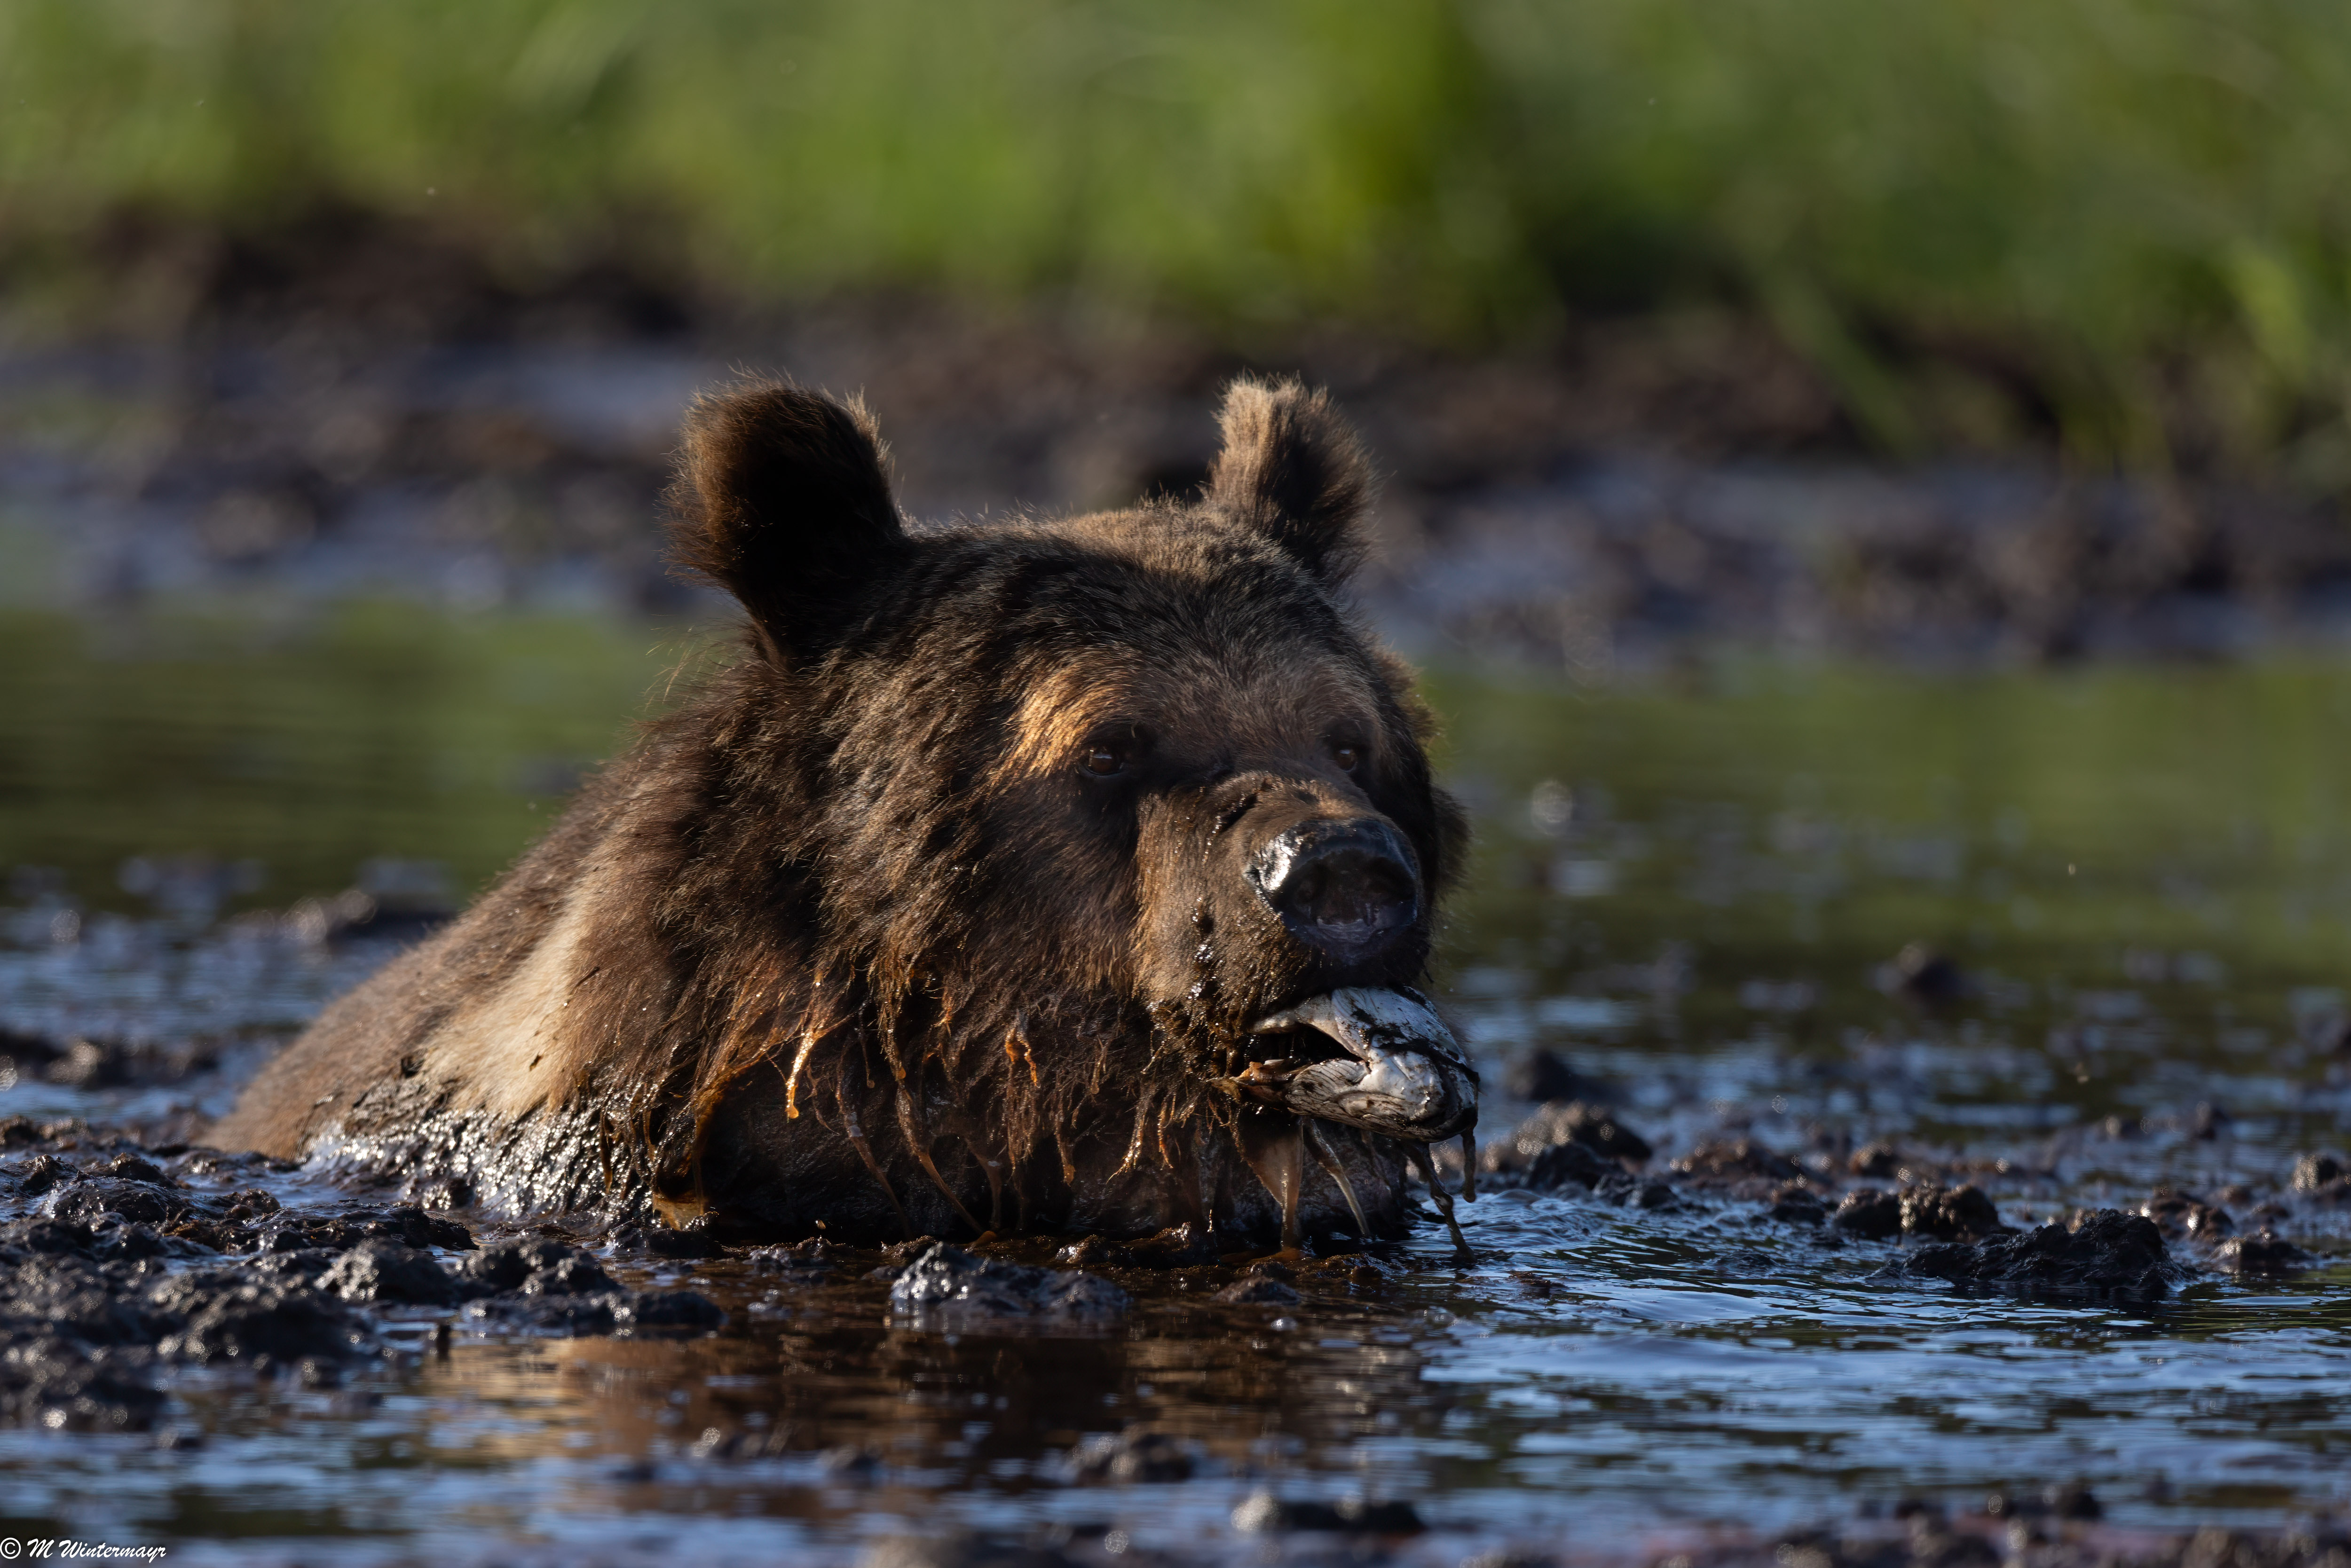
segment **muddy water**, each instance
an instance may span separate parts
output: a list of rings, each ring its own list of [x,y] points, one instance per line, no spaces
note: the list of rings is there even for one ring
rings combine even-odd
[[[2351,1505],[2351,1266],[2344,1209],[2289,1184],[2297,1155],[2342,1145],[2351,1091],[2341,1019],[2351,981],[2351,668],[2285,660],[2236,666],[1947,676],[1725,663],[1635,689],[1576,690],[1495,671],[1441,674],[1449,776],[1479,819],[1479,858],[1446,941],[1447,998],[1493,1081],[1545,1049],[1657,1148],[1650,1175],[1711,1140],[1750,1138],[1838,1189],[1865,1145],[1892,1140],[1891,1171],[1976,1182],[2018,1226],[2179,1186],[2314,1254],[2318,1267],[2273,1280],[2231,1278],[2202,1240],[2171,1243],[2196,1278],[2152,1304],[2029,1300],[1880,1274],[1916,1246],[1772,1219],[1750,1191],[1676,1176],[1656,1209],[1493,1185],[1462,1217],[1478,1258],[1462,1264],[1433,1225],[1408,1248],[1296,1271],[1297,1303],[1213,1302],[1235,1271],[1109,1271],[1135,1299],[1117,1326],[1079,1333],[937,1333],[889,1317],[880,1257],[613,1265],[625,1284],[699,1289],[730,1312],[723,1331],[690,1339],[528,1338],[463,1327],[439,1354],[425,1310],[383,1326],[387,1353],[335,1387],[198,1370],[170,1375],[172,1438],[27,1429],[0,1435],[1,1531],[170,1543],[172,1561],[852,1559],[883,1536],[967,1530],[1103,1561],[1156,1551],[1185,1561],[1370,1548],[1329,1533],[1242,1532],[1259,1492],[1295,1504],[1407,1503],[1422,1530],[1379,1538],[1398,1561],[1439,1563],[1503,1548],[1611,1560],[1673,1555],[1713,1540],[2081,1480],[2118,1532],[2286,1521]],[[345,922],[334,895],[362,881],[387,915],[466,894],[528,839],[577,768],[604,754],[690,635],[593,623],[370,610],[106,624],[20,613],[0,623],[0,859],[16,871],[0,946],[0,1028],[140,1047],[131,1082],[80,1088],[29,1065],[0,1096],[0,1113],[112,1119],[172,1142],[304,1014],[396,947],[400,928]],[[1948,960],[1949,1000],[1906,1000],[1896,955],[1916,942]],[[267,1178],[290,1205],[332,1197],[297,1172]],[[1142,1427],[1164,1436],[1126,1454],[1089,1448]],[[1493,1100],[1489,1135],[1531,1108]]]

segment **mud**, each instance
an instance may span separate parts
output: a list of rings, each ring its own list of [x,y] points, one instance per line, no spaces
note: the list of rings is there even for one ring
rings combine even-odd
[[[480,1243],[464,1223],[406,1205],[381,1206],[329,1191],[282,1197],[263,1185],[292,1171],[286,1164],[183,1145],[144,1150],[103,1129],[14,1119],[0,1125],[0,1140],[13,1152],[0,1168],[0,1416],[47,1429],[144,1431],[155,1425],[174,1367],[227,1366],[248,1377],[333,1387],[355,1366],[401,1354],[384,1335],[390,1322],[415,1323],[415,1308],[458,1318],[472,1332],[577,1334],[695,1332],[719,1327],[726,1316],[709,1299],[688,1291],[632,1291],[616,1282],[585,1248],[538,1235]]]
[[[2284,633],[2340,636],[2351,623],[2351,541],[2335,504],[2221,476],[2082,475],[2031,445],[1981,460],[1898,465],[1867,458],[1829,391],[1767,333],[1732,323],[1582,325],[1514,352],[1464,357],[1361,336],[1302,335],[1239,355],[1165,326],[1105,330],[1042,312],[990,315],[937,301],[860,299],[765,318],[584,274],[526,297],[427,236],[329,226],[280,239],[267,264],[248,245],[164,246],[182,312],[139,340],[91,340],[13,354],[0,370],[0,478],[44,520],[63,559],[52,601],[120,605],[159,595],[270,587],[335,595],[397,590],[465,606],[553,602],[673,612],[696,602],[663,571],[652,523],[677,413],[691,392],[747,364],[867,395],[904,455],[904,497],[917,515],[1100,507],[1194,486],[1206,475],[1216,389],[1243,369],[1292,370],[1333,387],[1391,475],[1367,601],[1406,643],[1527,659],[1586,678],[1667,664],[1697,643],[1871,650],[1938,661],[2239,651]]]
[[[1102,1327],[1121,1317],[1132,1302],[1126,1292],[1100,1277],[1078,1271],[1040,1269],[982,1258],[944,1242],[934,1242],[908,1263],[894,1280],[890,1293],[891,1312],[928,1327],[986,1328],[1017,1324],[1029,1326]]]

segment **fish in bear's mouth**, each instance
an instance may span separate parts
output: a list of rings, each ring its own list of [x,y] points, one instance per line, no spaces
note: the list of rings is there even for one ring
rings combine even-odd
[[[1255,1060],[1226,1085],[1235,1095],[1292,1113],[1294,1133],[1244,1155],[1284,1205],[1283,1245],[1298,1244],[1296,1205],[1301,1154],[1310,1152],[1339,1186],[1356,1219],[1359,1234],[1368,1234],[1357,1197],[1317,1124],[1335,1124],[1393,1138],[1423,1178],[1458,1249],[1469,1251],[1430,1153],[1430,1145],[1458,1135],[1463,1141],[1462,1198],[1473,1199],[1479,1078],[1465,1052],[1424,997],[1409,988],[1343,988],[1297,1003],[1256,1020],[1248,1032],[1253,1038],[1323,1036],[1341,1049]]]
[[[1311,998],[1255,1021],[1248,1031],[1254,1037],[1312,1030],[1336,1042],[1344,1053],[1309,1061],[1292,1057],[1251,1061],[1237,1083],[1254,1098],[1308,1118],[1342,1124],[1421,1145],[1451,1138],[1475,1126],[1479,1077],[1451,1033],[1422,996],[1406,988],[1347,988]]]

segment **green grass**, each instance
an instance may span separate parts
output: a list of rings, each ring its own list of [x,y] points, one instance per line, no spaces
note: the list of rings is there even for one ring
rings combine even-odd
[[[1066,290],[1238,333],[1331,317],[1471,343],[1526,338],[1572,313],[1725,303],[1761,314],[1835,379],[1848,403],[1888,446],[2001,442],[2048,413],[2084,455],[2263,466],[2329,489],[2351,483],[2351,9],[2326,0],[1282,0],[758,3],[601,0],[0,0],[0,237],[57,250],[130,206],[260,228],[335,202],[442,225],[486,245],[519,275],[615,250],[759,297],[907,286],[999,298]]]

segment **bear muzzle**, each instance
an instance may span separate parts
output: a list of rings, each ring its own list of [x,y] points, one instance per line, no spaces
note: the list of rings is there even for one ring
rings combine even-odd
[[[1292,936],[1339,964],[1354,964],[1381,956],[1413,931],[1421,915],[1419,880],[1411,850],[1393,824],[1378,817],[1318,818],[1293,825],[1267,841],[1250,859],[1245,876]]]

